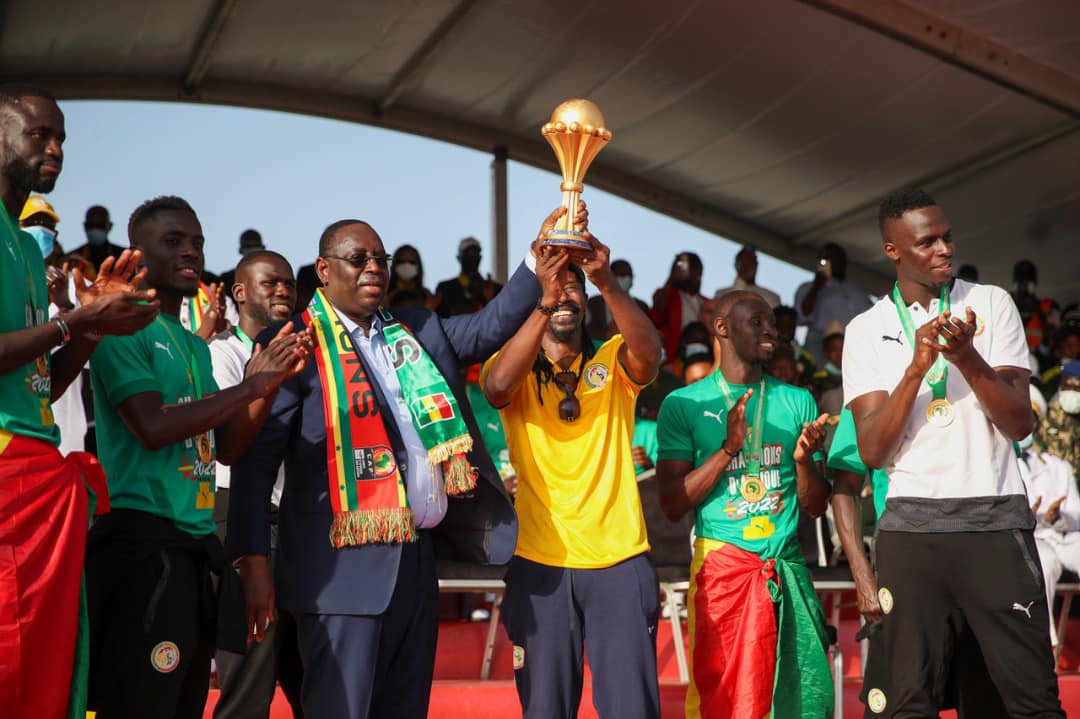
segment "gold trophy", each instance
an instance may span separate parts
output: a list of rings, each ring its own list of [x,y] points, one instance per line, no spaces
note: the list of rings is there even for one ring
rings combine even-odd
[[[583,238],[583,233],[573,229],[573,219],[579,197],[583,189],[583,179],[590,165],[596,156],[612,137],[612,133],[605,127],[605,120],[599,108],[593,103],[584,99],[570,99],[557,106],[552,113],[550,121],[542,127],[542,134],[554,150],[562,173],[563,181],[560,187],[563,193],[563,206],[567,208],[567,213],[558,220],[554,229],[547,232],[541,245],[590,250],[592,246]]]

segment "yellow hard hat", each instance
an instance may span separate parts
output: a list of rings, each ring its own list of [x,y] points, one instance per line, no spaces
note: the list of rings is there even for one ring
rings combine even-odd
[[[19,217],[20,221],[34,215],[43,213],[53,218],[55,222],[59,223],[60,219],[51,204],[40,195],[31,195],[26,202]]]

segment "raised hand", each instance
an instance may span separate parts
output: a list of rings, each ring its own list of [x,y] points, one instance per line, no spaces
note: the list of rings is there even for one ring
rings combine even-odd
[[[970,307],[965,307],[966,321],[955,318],[948,312],[942,314],[938,335],[942,343],[940,351],[947,359],[954,363],[961,362],[974,351],[973,340],[977,327],[977,319],[975,313]]]
[[[568,278],[567,269],[570,257],[565,249],[557,247],[541,247],[536,266],[536,275],[542,291],[541,304],[545,307],[553,307],[566,300],[564,287]]]
[[[208,287],[209,302],[203,313],[202,320],[196,334],[204,339],[208,339],[221,332],[227,328],[227,321],[225,315],[225,306],[224,283],[211,283]]]
[[[534,257],[539,258],[539,252],[542,242],[546,239],[546,235],[549,231],[554,230],[558,220],[567,213],[567,208],[560,206],[551,212],[543,222],[536,238],[530,249]],[[588,231],[588,213],[585,202],[579,200],[576,213],[574,219],[574,229],[583,232]]]
[[[139,269],[142,251],[125,249],[118,258],[108,257],[102,264],[93,283],[87,280],[81,268],[77,266],[71,269],[75,284],[76,296],[82,306],[89,305],[99,298],[109,294],[130,293],[135,291],[146,276],[146,268]]]
[[[67,310],[73,307],[69,290],[69,267],[66,262],[61,269],[51,265],[46,266],[46,278],[49,301],[61,310]]]
[[[599,289],[603,291],[612,286],[619,287],[610,266],[610,249],[602,243],[586,229],[583,238],[590,244],[592,249],[588,251],[580,250],[571,250],[571,260],[584,271],[589,280]]]
[[[913,358],[909,366],[920,378],[924,377],[936,360],[941,347],[937,339],[944,321],[942,316],[937,316],[916,330],[914,341],[915,345]]]
[[[292,333],[293,326],[292,322],[287,322],[266,348],[256,347],[251,359],[245,370],[245,380],[254,382],[256,393],[263,398],[272,393],[286,380],[302,371],[313,350],[312,332],[310,327],[299,333]]]
[[[77,298],[82,306],[64,317],[74,334],[94,339],[106,334],[117,335],[131,335],[145,327],[156,318],[160,304],[154,299],[157,292],[153,289],[142,291],[136,289],[146,275],[146,269],[139,270],[141,251],[124,250],[119,258],[108,257],[102,264],[97,276],[93,282],[89,282],[78,266],[72,269]]]
[[[726,423],[727,433],[723,445],[723,451],[732,456],[738,454],[744,443],[749,430],[746,419],[746,409],[748,401],[754,393],[754,389],[748,389],[746,393],[739,399],[727,414]]]
[[[812,461],[814,453],[820,450],[824,445],[826,434],[825,428],[829,417],[829,413],[823,413],[812,423],[804,423],[803,429],[796,443],[796,447],[793,454],[793,460],[797,463]]]

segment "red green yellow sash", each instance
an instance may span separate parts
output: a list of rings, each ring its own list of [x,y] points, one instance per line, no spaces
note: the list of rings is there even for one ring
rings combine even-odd
[[[334,517],[329,538],[334,547],[415,540],[415,529],[405,487],[383,420],[378,412],[371,383],[341,320],[320,288],[302,317],[315,331],[315,361],[322,389],[326,423],[329,490]],[[404,395],[408,400],[413,423],[428,453],[429,463],[442,467],[448,494],[460,494],[474,489],[477,475],[464,456],[473,445],[453,394],[429,356],[405,328],[388,313],[381,311],[382,329]]]

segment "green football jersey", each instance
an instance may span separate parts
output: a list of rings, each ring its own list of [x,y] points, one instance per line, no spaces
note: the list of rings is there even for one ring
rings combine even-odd
[[[763,492],[743,492],[743,483],[750,458],[745,447],[731,462],[710,493],[697,507],[695,529],[698,536],[730,543],[765,558],[797,554],[798,501],[796,491],[797,479],[793,453],[805,423],[813,422],[817,416],[816,406],[810,392],[765,376],[765,407],[762,413],[761,480]],[[664,400],[658,418],[658,460],[685,460],[698,467],[719,450],[727,434],[728,404],[718,382],[718,370],[706,379],[675,391]],[[746,409],[748,427],[753,427],[761,396],[760,383],[752,385],[729,384],[732,399],[737,402],[748,388],[755,389]],[[823,456],[817,452],[813,459],[820,460]]]

